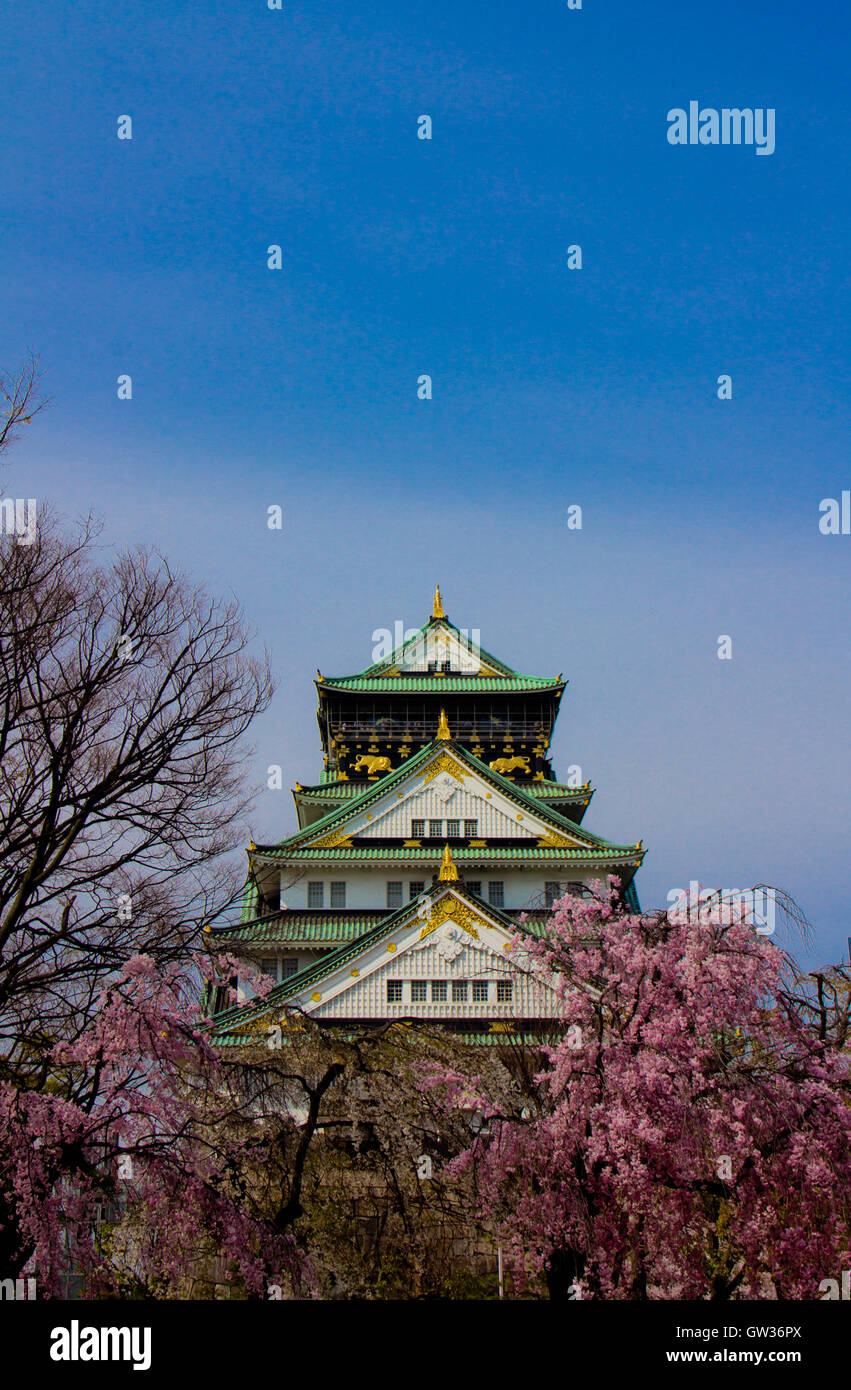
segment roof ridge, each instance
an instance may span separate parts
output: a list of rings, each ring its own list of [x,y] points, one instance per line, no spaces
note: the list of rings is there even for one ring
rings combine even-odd
[[[337,676],[323,676],[321,682],[317,679],[315,683],[320,691],[343,690],[368,687],[380,683],[385,690],[391,681],[412,681],[435,682],[435,693],[451,688],[453,681],[493,683],[499,687],[513,685],[538,690],[563,690],[568,683],[563,676],[535,676],[510,670],[506,672],[491,673],[452,671],[448,672],[404,671],[384,674],[370,671]],[[356,687],[354,682],[359,682],[360,686]]]

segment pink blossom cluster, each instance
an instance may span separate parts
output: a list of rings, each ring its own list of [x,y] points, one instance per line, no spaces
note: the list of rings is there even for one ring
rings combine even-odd
[[[532,1106],[506,1107],[462,1158],[459,1168],[475,1166],[483,1216],[489,1217],[517,1274],[546,1276],[552,1291],[569,1283],[584,1297],[747,1298],[816,1298],[824,1274],[839,1266],[849,1243],[848,1181],[851,1131],[848,1051],[812,1026],[800,1006],[799,982],[788,956],[744,922],[633,914],[623,908],[612,880],[590,899],[567,896],[555,905],[548,936],[530,948],[539,965],[554,973],[562,1007],[563,1038],[546,1051]],[[470,1083],[457,1073],[431,1071],[430,1084],[442,1086],[449,1106],[470,1105]],[[479,1092],[477,1102],[486,1113],[488,1097]]]

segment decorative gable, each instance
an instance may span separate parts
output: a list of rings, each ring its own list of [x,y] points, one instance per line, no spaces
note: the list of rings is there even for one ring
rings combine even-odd
[[[352,837],[378,840],[393,839],[443,838],[449,836],[448,821],[458,822],[457,838],[508,839],[568,847],[588,847],[588,838],[562,826],[558,820],[510,793],[496,776],[491,780],[457,750],[445,746],[436,749],[426,761],[418,760],[401,779],[397,776],[386,792],[372,793],[360,810],[355,802],[345,820],[312,843],[328,847],[348,844]],[[438,822],[441,829],[431,829]],[[465,828],[475,822],[475,829]]]
[[[436,897],[419,900],[390,931],[368,941],[354,958],[349,952],[339,966],[287,1000],[317,1018],[332,1020],[401,1017],[444,1017],[498,1019],[558,1017],[558,1000],[551,978],[486,907],[477,906],[455,889],[445,888]]]
[[[481,652],[479,629],[459,629],[446,620],[433,622],[411,634],[382,661],[370,669],[374,677],[448,671],[468,675],[486,675],[497,676],[505,674]]]

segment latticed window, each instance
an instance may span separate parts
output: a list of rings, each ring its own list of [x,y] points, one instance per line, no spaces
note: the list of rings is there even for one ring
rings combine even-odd
[[[322,908],[324,905],[324,882],[308,882],[308,907],[313,908]]]
[[[277,958],[262,958],[259,962],[259,967],[264,974],[268,975],[277,981]]]
[[[429,838],[443,838],[443,820],[429,820]]]
[[[481,897],[482,884],[481,880],[467,880],[466,885],[469,891]]]
[[[552,907],[562,894],[560,882],[548,881],[545,884],[545,903],[547,907]]]
[[[420,896],[424,891],[425,885],[424,881],[409,881],[409,899],[413,900]]]
[[[478,831],[478,824],[477,820],[471,819],[465,819],[464,824],[464,837],[473,838],[477,837]]]
[[[330,887],[330,900],[332,908],[344,908],[346,904],[346,881],[332,881]]]
[[[411,982],[411,998],[412,1002],[425,1002],[427,999],[427,981],[416,980]]]
[[[453,1002],[463,1002],[467,1000],[468,996],[468,981],[452,981],[452,998]]]
[[[489,981],[475,980],[472,984],[472,994],[473,1002],[487,1002],[489,997]]]
[[[449,839],[460,838],[460,820],[447,820],[447,838]]]
[[[387,1002],[401,1002],[403,998],[403,981],[393,980],[387,980]]]
[[[387,886],[387,908],[398,908],[402,906],[403,902],[403,886],[402,881],[388,881]]]
[[[447,999],[447,981],[431,981],[431,996],[432,1002],[445,1002]]]
[[[425,835],[425,827],[426,823],[424,819],[413,819],[411,825],[411,838],[416,839],[422,839]]]
[[[497,981],[497,998],[498,1002],[511,1002],[513,995],[513,981],[509,979]]]
[[[488,884],[488,900],[491,905],[500,908],[504,906],[504,881],[490,881]]]
[[[286,979],[298,973],[299,967],[298,958],[284,958],[281,962],[281,978]]]

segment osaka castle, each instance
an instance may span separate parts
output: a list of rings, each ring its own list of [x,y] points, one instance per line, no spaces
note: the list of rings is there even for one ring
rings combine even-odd
[[[558,781],[550,757],[551,739],[566,681],[559,676],[524,676],[469,640],[447,617],[438,588],[429,620],[382,659],[356,675],[316,675],[323,768],[315,782],[296,783],[293,793],[299,829],[278,843],[252,844],[240,924],[206,928],[213,944],[261,967],[277,984],[265,998],[226,1008],[212,999],[214,1037],[221,1046],[250,1042],[261,1028],[295,1009],[331,1027],[399,1018],[429,1020],[486,1043],[492,1033],[526,1033],[560,1012],[552,983],[522,944],[546,932],[551,906],[566,893],[588,894],[590,885],[613,874],[630,909],[639,909],[633,880],[644,854],[641,844],[613,844],[582,826],[593,788]]]

